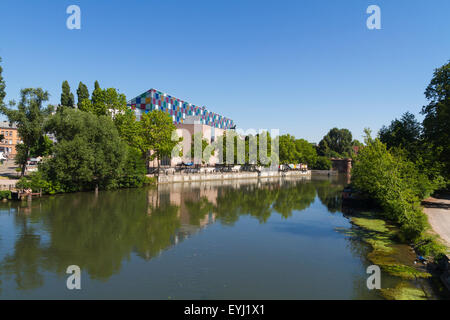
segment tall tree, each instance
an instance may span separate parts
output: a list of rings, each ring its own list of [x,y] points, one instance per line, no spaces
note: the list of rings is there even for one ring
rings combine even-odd
[[[176,135],[176,128],[169,114],[160,110],[155,110],[143,115],[142,116],[140,122],[140,132],[137,144],[140,150],[147,155],[147,161],[157,159],[159,170],[161,159],[165,156],[171,156],[173,150],[178,144],[180,140]],[[148,154],[151,149],[152,153]]]
[[[89,100],[90,97],[89,92],[87,87],[84,83],[80,82],[77,90],[78,106],[80,106],[81,102],[85,100]]]
[[[285,164],[297,163],[299,158],[299,155],[296,148],[295,137],[292,136],[288,134],[284,135],[279,136],[279,155],[280,163]]]
[[[37,155],[31,154],[31,152],[39,143],[44,133],[44,122],[46,117],[50,114],[51,110],[49,107],[45,108],[43,106],[43,102],[48,101],[48,92],[43,90],[40,88],[27,88],[21,90],[21,99],[16,109],[8,108],[4,106],[1,107],[1,112],[9,118],[9,121],[16,124],[18,129],[18,133],[24,143],[17,144],[16,148],[17,152],[16,159],[16,163],[21,166],[21,173],[23,177],[28,157]],[[14,105],[14,101],[10,104]]]
[[[327,133],[319,143],[318,151],[321,156],[334,157],[347,157],[351,155],[352,147],[352,136],[351,132],[347,129],[343,128],[344,129],[333,128]]]
[[[393,120],[389,126],[384,126],[380,129],[379,134],[380,141],[387,145],[388,149],[395,147],[402,148],[408,152],[410,156],[414,156],[419,146],[421,135],[422,128],[420,123],[418,122],[413,114],[409,112],[405,112],[400,119]]]
[[[296,150],[298,154],[298,161],[305,164],[305,163],[310,167],[314,167],[316,163],[317,159],[317,152],[314,146],[310,143],[304,139],[296,139],[295,142]]]
[[[448,180],[450,177],[450,62],[435,70],[431,81],[425,91],[425,95],[429,103],[422,108],[422,114],[426,116],[423,121],[424,136],[427,142],[431,143],[435,148],[439,148],[441,150],[436,150],[439,159],[445,166],[445,174]]]
[[[92,107],[92,112],[98,115],[105,115],[107,111],[104,101],[105,101],[104,92],[100,87],[98,81],[95,81],[94,88],[91,99]]]
[[[6,95],[5,89],[6,87],[6,85],[2,75],[3,70],[1,66],[0,64],[0,108],[4,106],[4,99]],[[0,57],[0,62],[1,64],[1,60],[2,61]]]
[[[74,97],[73,93],[71,93],[70,87],[68,82],[67,80],[62,83],[62,89],[60,105],[73,108],[74,106]]]

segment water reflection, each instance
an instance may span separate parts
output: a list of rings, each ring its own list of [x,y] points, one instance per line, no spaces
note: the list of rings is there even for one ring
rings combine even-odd
[[[64,277],[67,266],[75,263],[92,278],[103,281],[120,272],[123,262],[130,259],[131,255],[136,255],[146,260],[150,260],[211,224],[233,225],[243,216],[251,216],[264,225],[272,214],[277,214],[286,219],[292,216],[294,211],[301,211],[311,206],[317,195],[322,204],[332,213],[340,209],[340,198],[341,182],[327,179],[310,181],[297,179],[289,179],[249,181],[241,180],[221,182],[163,185],[153,189],[133,189],[116,191],[100,192],[98,196],[92,193],[81,193],[62,195],[34,200],[30,203],[21,203],[9,202],[0,206],[1,214],[10,214],[14,222],[13,226],[15,235],[13,248],[0,250],[0,277],[7,279],[12,278],[18,290],[38,288],[44,284],[44,273],[54,273]]]

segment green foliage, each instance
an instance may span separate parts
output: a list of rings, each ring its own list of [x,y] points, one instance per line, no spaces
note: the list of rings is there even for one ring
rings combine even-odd
[[[425,117],[423,121],[424,137],[427,142],[436,148],[435,152],[439,162],[443,164],[443,172],[448,182],[450,179],[450,96],[450,60],[448,63],[439,68],[434,71],[433,77],[425,91],[425,95],[429,103],[422,108],[422,113]]]
[[[62,90],[60,103],[62,107],[63,106],[74,108],[74,102],[75,104],[73,92],[71,94],[70,87],[68,81],[64,81],[62,85]]]
[[[297,139],[296,138],[295,143],[296,150],[298,154],[298,159],[300,163],[305,163],[310,167],[314,167],[318,158],[316,148],[310,143],[304,139]]]
[[[279,137],[279,158],[281,164],[300,163],[306,163],[310,167],[314,167],[316,163],[317,159],[317,153],[315,148],[307,141],[303,139],[296,139],[292,136],[288,134]]]
[[[208,163],[210,158],[214,153],[214,149],[212,148],[208,148],[210,145],[208,141],[202,137],[202,134],[203,133],[199,132],[194,134],[191,142],[190,151],[190,157],[195,161],[193,162],[197,162],[195,151],[196,146],[200,147],[198,151],[197,152],[201,154],[200,155],[202,163]],[[207,150],[206,152],[204,151]]]
[[[139,122],[139,133],[136,139],[136,145],[142,152],[146,154],[149,160],[158,159],[158,167],[161,159],[165,156],[171,156],[172,152],[181,140],[176,135],[176,128],[169,114],[160,110],[155,110],[142,115],[141,119]],[[148,156],[148,151],[152,149],[152,154]]]
[[[87,87],[84,83],[80,82],[77,90],[78,106],[79,109],[81,103],[86,100],[89,100],[90,98],[89,92]]]
[[[425,234],[415,241],[415,248],[417,252],[423,256],[430,256],[437,257],[440,255],[447,253],[448,250],[446,246],[441,243],[436,235],[426,234]]]
[[[44,156],[48,156],[52,154],[53,146],[53,141],[46,135],[42,135],[37,142],[37,144],[30,149],[30,156],[33,157]]]
[[[48,100],[48,92],[44,91],[40,88],[35,89],[31,88],[21,89],[21,99],[16,109],[8,108],[4,106],[0,108],[0,111],[8,117],[10,122],[16,123],[18,129],[18,133],[24,143],[16,145],[17,156],[16,154],[16,163],[21,166],[23,176],[27,160],[31,155],[31,151],[39,149],[37,146],[41,140],[44,133],[44,124],[46,117],[51,113],[51,107],[43,108],[42,103]],[[41,154],[34,154],[35,157]],[[14,101],[10,104],[14,105]]]
[[[330,159],[328,157],[324,156],[318,156],[314,166],[313,165],[313,169],[320,170],[330,170],[332,167],[332,163]]]
[[[219,152],[219,163],[234,164],[257,164],[266,167],[279,162],[278,150],[279,138],[272,138],[269,132],[265,131],[254,135],[241,136],[233,130],[224,132],[223,136],[219,136],[213,145]],[[229,151],[233,149],[233,152]]]
[[[402,116],[400,120],[396,119],[392,121],[388,127],[384,126],[380,129],[379,134],[380,141],[386,144],[387,148],[390,149],[394,147],[399,148],[405,149],[410,156],[414,156],[417,152],[419,148],[421,132],[421,125],[416,119],[414,115],[409,112],[405,112]]]
[[[97,80],[95,83],[95,88],[92,94],[92,96],[90,104],[86,98],[82,100],[80,106],[80,110],[94,113],[98,116],[105,115],[110,115],[114,116],[119,113],[123,112],[127,109],[126,104],[126,96],[123,94],[121,94],[114,88],[101,89]]]
[[[347,157],[351,156],[352,152],[352,136],[351,132],[347,129],[332,128],[323,138],[319,143],[318,149],[318,153],[320,156],[335,157],[341,158],[342,157]]]
[[[11,191],[7,190],[1,190],[0,193],[0,200],[7,199],[11,199]]]
[[[130,146],[135,148],[139,148],[139,136],[141,132],[140,122],[136,121],[135,113],[129,107],[123,112],[119,113],[115,115],[113,120],[121,138],[125,142]],[[141,152],[143,154],[146,152],[142,149]]]
[[[366,139],[366,147],[359,152],[352,170],[352,183],[356,189],[366,193],[378,202],[383,209],[386,217],[399,224],[404,237],[409,240],[413,240],[419,238],[427,226],[426,216],[422,212],[420,205],[420,200],[427,196],[433,191],[443,185],[441,180],[432,181],[423,173],[418,170],[414,163],[408,160],[403,155],[390,153],[384,144],[378,139],[373,140],[369,135]]]
[[[3,69],[0,64],[0,109],[4,107],[4,99],[6,95],[6,90],[5,92],[6,85],[2,75]],[[0,57],[0,62],[1,64],[2,59]]]
[[[145,184],[149,184],[151,182],[147,180],[146,174],[147,172],[145,160],[142,156],[142,153],[138,150],[131,147],[127,147],[127,153],[123,170],[122,174],[119,180],[119,187],[123,187],[127,188],[134,187],[141,187]]]
[[[125,162],[125,144],[122,142],[111,118],[107,116],[96,116],[92,114],[64,108],[49,120],[47,127],[50,132],[54,133],[58,141],[53,150],[53,156],[42,164],[41,168],[47,180],[59,183],[64,191],[92,190],[96,185],[104,189],[116,187]]]

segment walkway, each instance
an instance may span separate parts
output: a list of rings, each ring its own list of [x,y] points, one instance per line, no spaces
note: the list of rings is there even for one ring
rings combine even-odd
[[[434,232],[438,234],[447,245],[450,249],[450,195],[446,194],[438,197],[439,198],[430,197],[421,202],[424,207],[424,212],[428,215],[428,220]]]

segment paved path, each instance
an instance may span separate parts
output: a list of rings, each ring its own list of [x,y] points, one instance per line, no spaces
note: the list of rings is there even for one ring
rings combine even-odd
[[[450,196],[449,195],[436,198],[432,197],[425,199],[422,203],[424,207],[424,212],[428,215],[428,220],[432,228],[446,243],[450,249]]]

